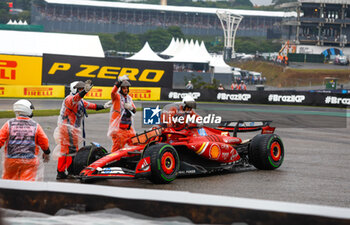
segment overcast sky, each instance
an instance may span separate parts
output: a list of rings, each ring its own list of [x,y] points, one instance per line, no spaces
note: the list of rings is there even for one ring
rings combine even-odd
[[[255,5],[270,5],[272,1],[273,0],[249,0]]]

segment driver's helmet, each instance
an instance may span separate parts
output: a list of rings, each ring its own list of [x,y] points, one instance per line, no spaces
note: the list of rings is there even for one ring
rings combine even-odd
[[[71,83],[70,86],[70,90],[73,95],[77,94],[78,93],[78,89],[80,89],[84,88],[85,84],[84,82],[80,81],[75,81]]]
[[[192,96],[191,95],[187,95],[183,98],[182,102],[183,106],[183,108],[187,107],[191,109],[195,109],[196,107],[196,102]]]

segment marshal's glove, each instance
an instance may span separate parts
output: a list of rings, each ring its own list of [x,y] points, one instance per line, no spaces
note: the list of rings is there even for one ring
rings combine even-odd
[[[90,91],[92,89],[93,85],[91,80],[86,80],[85,83],[84,89],[86,93]]]
[[[112,101],[111,100],[109,101],[104,104],[104,108],[106,109],[111,107],[112,105]]]
[[[125,109],[132,110],[134,109],[131,103],[125,103],[124,106]]]
[[[125,74],[127,75],[124,75],[118,78],[118,81],[121,82],[125,80],[129,80],[129,74]]]
[[[44,163],[48,163],[50,160],[50,156],[51,155],[47,154],[44,153],[42,157],[43,157],[43,161]]]

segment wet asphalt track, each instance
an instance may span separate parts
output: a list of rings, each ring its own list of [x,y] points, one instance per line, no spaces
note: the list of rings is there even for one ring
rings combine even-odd
[[[285,159],[283,165],[275,171],[261,171],[253,169],[246,169],[245,171],[198,177],[180,178],[168,185],[155,185],[146,180],[109,180],[96,182],[96,184],[124,187],[130,187],[167,190],[175,190],[220,195],[292,202],[346,207],[350,207],[350,174],[350,123],[345,110],[332,108],[326,108],[291,106],[244,105],[236,104],[199,104],[197,110],[200,114],[213,113],[220,115],[225,119],[239,120],[254,119],[273,119],[277,126],[276,133],[280,135],[284,143],[285,149]],[[106,135],[108,124],[108,114],[97,114],[88,116],[86,121],[87,131],[87,140],[99,142],[109,150],[111,146],[111,142]],[[53,131],[56,126],[57,116],[51,117],[39,117],[33,118],[40,123],[49,137],[51,149],[54,149]],[[46,108],[59,108],[62,100],[35,100],[34,104],[37,109]],[[45,167],[45,181],[55,181],[57,161],[51,160]],[[0,111],[10,109],[14,100],[0,100]],[[141,113],[138,112],[135,121],[137,131],[140,132],[147,128],[141,128]],[[239,136],[244,139],[254,136],[246,133]],[[64,180],[63,182],[79,182],[75,180]],[[7,119],[0,119],[0,125],[4,123]]]

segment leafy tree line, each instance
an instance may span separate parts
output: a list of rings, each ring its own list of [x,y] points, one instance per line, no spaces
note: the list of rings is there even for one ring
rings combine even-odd
[[[13,8],[18,8],[23,10],[24,11],[18,14],[10,14],[9,9],[8,1],[6,1],[0,0],[0,24],[6,24],[10,19],[19,21],[20,20],[30,22],[30,17],[31,17],[30,13],[31,5],[31,0],[13,0],[10,2],[13,2]]]
[[[150,30],[143,34],[130,34],[125,32],[121,32],[116,34],[99,34],[100,39],[104,50],[113,50],[121,52],[138,52],[143,46],[146,41],[149,43],[153,51],[160,52],[167,48],[172,38],[194,39],[199,41],[203,40],[209,52],[216,52],[218,53],[222,51],[224,47],[222,37],[221,40],[215,40],[215,37],[207,37],[185,36],[179,27],[170,27],[166,29],[159,28],[155,30]],[[280,48],[280,43],[262,38],[238,37],[235,42],[235,48],[236,52],[252,53],[256,53],[256,51],[263,52],[277,52]]]

